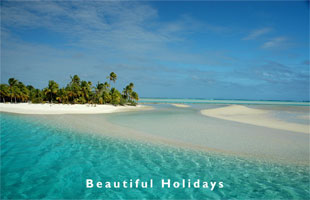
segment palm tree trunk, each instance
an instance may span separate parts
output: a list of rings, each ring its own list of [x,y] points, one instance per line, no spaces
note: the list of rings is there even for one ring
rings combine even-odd
[[[3,101],[5,104],[5,98],[3,96]]]
[[[11,99],[11,104],[12,102],[12,96],[10,97]]]

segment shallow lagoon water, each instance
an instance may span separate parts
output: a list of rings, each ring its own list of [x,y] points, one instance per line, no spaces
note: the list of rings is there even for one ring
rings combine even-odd
[[[1,199],[36,199],[40,198],[55,199],[113,199],[117,198],[128,199],[139,199],[143,198],[156,199],[217,199],[221,198],[240,199],[309,199],[309,165],[303,164],[270,162],[262,159],[249,159],[245,157],[208,151],[203,151],[162,144],[147,143],[142,141],[121,139],[108,134],[99,135],[92,132],[54,124],[47,120],[52,118],[9,114],[1,113]],[[120,113],[107,116],[97,115],[97,119],[104,118],[112,123],[130,127],[144,119],[145,129],[151,121],[179,117],[170,112],[172,108],[164,106],[157,116],[148,116],[149,112],[143,112],[144,118],[136,113]],[[86,178],[91,178],[95,181],[120,181],[140,178],[142,180],[154,179],[154,188],[142,189],[86,189],[85,182]],[[190,188],[164,189],[160,187],[160,179],[169,179],[176,181],[187,179],[209,181],[220,181],[224,182],[224,188],[215,190]],[[189,112],[195,113],[195,108],[189,108],[189,111],[184,109],[176,109],[175,111],[183,114]],[[92,117],[83,116],[83,119],[91,119]],[[67,116],[58,116],[61,120]],[[133,115],[129,119],[127,115]],[[108,128],[103,131],[109,132]],[[163,128],[167,128],[164,124]]]
[[[206,109],[210,109],[223,106],[224,105],[201,105],[190,104],[191,107],[185,108],[180,108],[174,107],[168,104],[164,105],[152,105],[156,110],[141,112],[133,112],[113,114],[106,117],[108,121],[119,126],[126,127],[130,129],[138,130],[150,136],[158,136],[182,143],[179,145],[188,145],[202,149],[219,151],[233,154],[246,155],[282,161],[309,163],[309,134],[299,133],[268,128],[219,119],[204,116],[200,114],[200,110]],[[279,119],[291,122],[292,118],[299,123],[310,123],[303,119],[299,119],[295,116],[303,116],[308,114],[307,107],[290,107],[277,106],[273,107],[269,106],[252,106],[253,108],[268,109],[271,116],[280,116]],[[292,109],[295,112],[292,114]]]

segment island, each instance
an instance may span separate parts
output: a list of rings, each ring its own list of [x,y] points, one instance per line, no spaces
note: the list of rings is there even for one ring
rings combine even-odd
[[[26,85],[22,82],[14,78],[8,79],[8,84],[0,84],[0,103],[0,111],[23,114],[97,114],[119,112],[151,109],[151,106],[136,105],[139,98],[138,93],[133,90],[134,86],[132,82],[125,86],[122,92],[118,91],[115,87],[111,87],[111,82],[115,83],[117,79],[116,73],[112,72],[107,76],[108,82],[100,83],[99,81],[95,86],[89,81],[81,80],[78,75],[71,76],[71,81],[65,86],[67,87],[60,88],[58,83],[53,80],[49,80],[48,86],[42,89],[35,88],[31,85]]]
[[[123,90],[121,94],[115,87],[111,87],[111,82],[115,83],[117,79],[117,75],[112,71],[107,78],[109,82],[100,83],[99,81],[95,86],[89,81],[81,80],[78,75],[71,76],[71,81],[65,86],[67,87],[60,88],[58,83],[53,80],[49,80],[47,87],[41,90],[36,88],[31,85],[26,86],[23,82],[19,81],[14,78],[10,78],[8,81],[8,84],[0,84],[0,91],[1,97],[0,102],[23,103],[27,102],[36,103],[48,103],[71,104],[111,104],[115,106],[120,105],[124,106],[127,105],[136,106],[139,98],[138,94],[134,91],[133,92],[134,85],[131,81]]]

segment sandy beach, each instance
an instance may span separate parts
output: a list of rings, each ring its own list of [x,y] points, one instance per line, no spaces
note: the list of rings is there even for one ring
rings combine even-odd
[[[96,114],[109,113],[122,112],[133,111],[144,110],[153,109],[149,106],[140,105],[134,106],[124,106],[102,105],[79,104],[71,104],[42,104],[20,103],[15,104],[7,103],[0,103],[0,111],[5,112],[23,114]]]
[[[176,107],[184,108],[191,107],[189,105],[185,104],[170,104]]]
[[[239,105],[230,105],[232,106],[220,107],[222,108],[208,109],[202,110],[201,112],[203,115],[220,119],[228,120],[243,123],[259,126],[289,131],[298,132],[309,134],[309,125],[281,121],[281,120],[274,118],[269,115],[269,111],[265,110],[250,108],[245,106]]]

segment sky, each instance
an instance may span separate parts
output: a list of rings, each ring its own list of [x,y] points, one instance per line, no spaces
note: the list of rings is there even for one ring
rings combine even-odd
[[[1,1],[1,82],[6,83],[9,77],[13,77],[25,83],[40,88],[46,87],[49,80],[54,80],[63,88],[70,80],[70,75],[78,75],[84,80],[92,81],[94,85],[99,81],[103,83],[110,72],[114,72],[119,76],[115,85],[120,91],[128,82],[133,82],[140,97],[189,98],[269,100],[286,100],[309,101],[309,4],[305,1],[278,1],[274,2],[238,1],[226,2],[202,1],[52,1]]]

